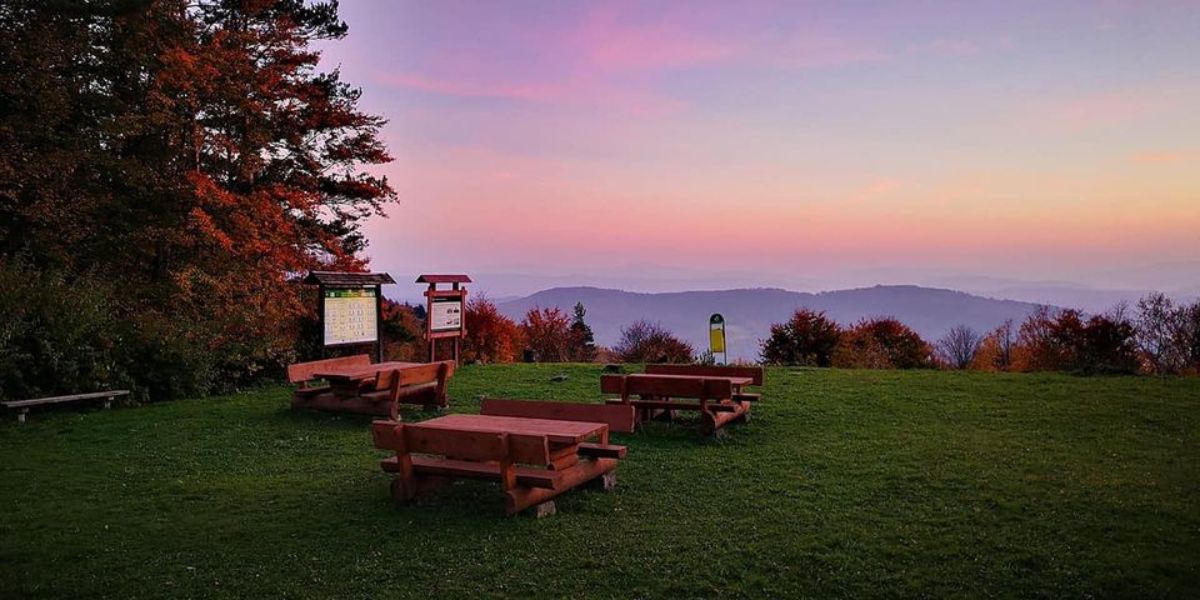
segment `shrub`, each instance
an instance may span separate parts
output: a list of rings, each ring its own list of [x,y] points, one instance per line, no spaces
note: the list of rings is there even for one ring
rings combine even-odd
[[[640,320],[622,330],[620,340],[613,350],[625,363],[690,363],[694,361],[694,350],[691,345],[679,339],[659,324]]]
[[[557,307],[540,309],[536,307],[528,311],[521,325],[527,348],[533,351],[537,361],[544,362],[563,362],[568,360],[571,337],[571,320]]]
[[[166,309],[143,306],[103,278],[88,275],[76,276],[60,271],[40,271],[12,263],[0,264],[0,314],[7,315],[0,326],[0,395],[21,398],[85,392],[119,387],[132,389],[138,398],[167,399],[229,390],[277,373],[292,357],[293,321],[278,322],[250,300],[223,310],[210,309],[208,303],[228,302],[223,296],[205,298],[185,288]]]
[[[481,294],[471,299],[467,304],[465,315],[467,331],[462,343],[461,357],[464,362],[503,363],[513,363],[519,356],[520,350],[524,347],[523,334],[520,327],[511,319],[500,314],[494,303]]]
[[[1137,372],[1139,365],[1136,342],[1136,330],[1132,324],[1123,319],[1097,315],[1088,320],[1083,331],[1083,337],[1075,351],[1076,360],[1071,370],[1086,374],[1133,374]]]
[[[1014,368],[1025,371],[1066,371],[1084,374],[1113,373],[1135,373],[1138,368],[1135,327],[1122,317],[1096,315],[1085,321],[1081,312],[1071,308],[1055,312],[1043,307],[1031,314],[1021,326],[1017,348],[1014,352]]]
[[[418,316],[417,306],[392,301],[385,298],[382,301],[381,327],[384,344],[384,356],[388,360],[424,362],[428,357],[428,347],[423,337],[424,328],[423,309],[419,312],[422,316]]]
[[[114,292],[106,282],[90,277],[71,278],[62,273],[42,274],[21,265],[0,265],[0,333],[0,396],[16,399],[90,391],[131,384],[122,359],[128,331],[119,315]]]
[[[931,348],[916,332],[897,320],[890,318],[864,319],[842,334],[833,356],[833,366],[847,368],[889,368],[906,369],[932,366]]]
[[[800,309],[795,311],[791,318],[785,323],[771,325],[769,338],[761,343],[760,355],[764,363],[778,365],[797,365],[827,367],[831,365],[833,353],[842,334],[842,329],[837,323],[827,318],[823,312],[818,312],[807,309]]]

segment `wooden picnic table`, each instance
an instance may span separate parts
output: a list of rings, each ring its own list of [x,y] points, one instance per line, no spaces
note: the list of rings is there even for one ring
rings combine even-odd
[[[415,423],[417,427],[495,433],[505,433],[511,436],[527,436],[546,437],[556,451],[577,446],[593,436],[598,437],[601,444],[608,444],[608,425],[604,423],[468,414],[453,414]]]
[[[324,379],[332,383],[338,382],[361,381],[374,378],[379,371],[398,370],[424,365],[421,363],[392,361],[360,366],[353,366],[341,368],[332,368],[313,374],[317,378]]]
[[[376,378],[379,372],[404,369],[423,366],[425,363],[403,362],[393,361],[367,365],[330,368],[313,374],[314,378],[323,379],[329,382],[330,387],[335,397],[344,399],[358,397],[362,383]]]
[[[743,387],[748,386],[753,384],[753,379],[749,377],[731,376],[715,376],[681,375],[655,374],[644,373],[635,373],[624,376],[630,379],[659,379],[688,381],[703,380],[728,380],[735,393],[740,393]]]

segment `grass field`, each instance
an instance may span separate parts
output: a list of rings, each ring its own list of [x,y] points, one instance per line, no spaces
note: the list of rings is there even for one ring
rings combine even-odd
[[[703,440],[687,425],[654,424],[642,433],[614,438],[630,447],[615,492],[576,491],[559,498],[557,515],[546,519],[503,518],[498,488],[478,481],[457,485],[412,507],[394,507],[367,430],[369,418],[289,411],[289,391],[281,386],[224,397],[104,411],[34,413],[28,425],[0,424],[0,598],[68,596],[151,597],[225,596],[414,597],[590,596],[1095,597],[1198,597],[1200,587],[1200,379],[1102,378],[1038,375],[772,369],[751,423],[733,426],[726,440]],[[451,387],[454,411],[477,412],[479,395],[557,399],[598,399],[599,369],[591,364],[460,368]],[[408,411],[408,421],[432,416]]]

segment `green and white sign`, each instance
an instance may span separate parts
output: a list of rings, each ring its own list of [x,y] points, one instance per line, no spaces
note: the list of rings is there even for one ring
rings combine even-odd
[[[324,345],[334,345],[375,342],[378,336],[378,322],[376,290],[373,286],[363,288],[333,289],[328,288],[324,290],[323,304],[324,316]]]

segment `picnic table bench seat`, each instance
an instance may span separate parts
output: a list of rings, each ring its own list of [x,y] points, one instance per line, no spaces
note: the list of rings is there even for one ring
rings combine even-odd
[[[104,409],[111,408],[113,400],[130,394],[130,390],[110,390],[106,391],[94,392],[21,400],[0,402],[6,408],[18,411],[18,423],[25,423],[27,415],[32,407],[72,402],[95,400],[102,400]]]
[[[509,399],[485,398],[481,400],[480,414],[487,415],[607,423],[610,432],[631,433],[635,430],[637,424],[635,407],[626,405]]]
[[[294,393],[294,398],[306,400],[331,392],[331,386],[326,382],[322,382],[316,374],[324,370],[343,368],[364,367],[371,365],[370,355],[364,354],[353,355],[291,364],[287,368],[288,382],[298,386]]]
[[[448,407],[447,382],[454,372],[455,361],[428,363],[392,362],[372,364],[367,354],[358,355],[293,364],[288,367],[289,381],[297,385],[293,395],[292,408],[364,414],[397,419],[400,404],[420,405],[426,408],[443,408]]]
[[[609,404],[636,406],[638,422],[660,417],[673,418],[675,411],[699,411],[701,418],[701,432],[707,435],[716,435],[729,423],[749,420],[752,403],[761,400],[760,394],[744,392],[744,386],[763,384],[763,371],[761,367],[734,367],[695,365],[647,365],[645,373],[626,375],[601,375],[601,392],[619,397],[607,400]]]
[[[607,428],[602,424],[574,423],[599,434],[599,443],[584,443],[547,434],[542,435],[514,426],[512,432],[497,431],[495,425],[504,426],[508,423],[502,418],[477,415],[452,415],[459,418],[447,426],[438,426],[437,419],[421,424],[406,424],[393,421],[376,421],[372,423],[373,442],[377,448],[394,451],[396,455],[381,460],[381,469],[395,475],[392,484],[392,496],[398,502],[408,502],[455,478],[479,479],[500,482],[505,498],[505,514],[511,516],[531,508],[540,516],[554,511],[552,499],[570,489],[599,478],[607,489],[616,483],[614,471],[626,448],[607,444]],[[481,425],[473,425],[470,417],[479,417]],[[525,420],[531,423],[545,424],[543,420]]]

